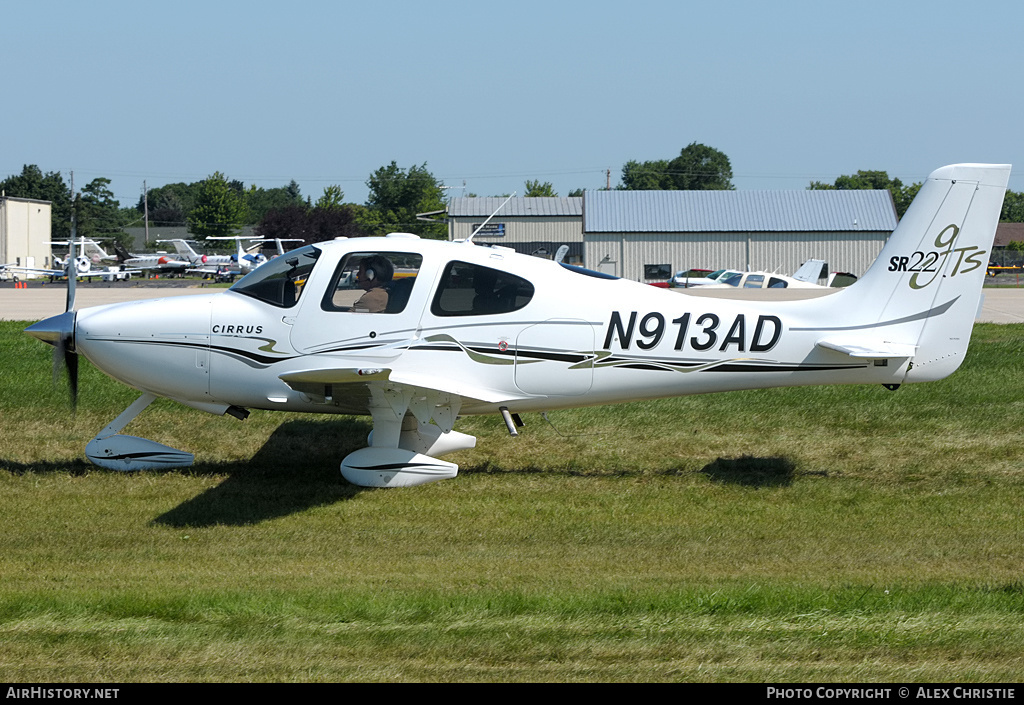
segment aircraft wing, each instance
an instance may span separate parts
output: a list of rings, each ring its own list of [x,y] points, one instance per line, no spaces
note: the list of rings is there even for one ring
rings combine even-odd
[[[345,394],[345,387],[359,387],[364,395],[367,387],[372,383],[385,387],[409,392],[416,397],[428,397],[455,396],[466,402],[484,404],[499,404],[532,397],[521,394],[509,395],[507,391],[492,389],[432,373],[428,374],[381,368],[366,367],[362,368],[321,368],[285,373],[279,377],[291,388],[316,398],[339,397]]]
[[[63,269],[51,269],[31,268],[16,266],[9,266],[9,265],[2,268],[6,271],[41,275],[48,276],[61,277],[66,275],[66,271]]]
[[[860,337],[846,337],[837,336],[821,339],[815,344],[819,347],[840,352],[856,358],[874,358],[878,359],[899,358],[911,358],[916,354],[917,346],[913,345],[888,342],[883,340]]]
[[[132,275],[144,273],[142,269],[121,269],[119,270],[108,271],[100,270],[92,270],[84,273],[80,272],[77,276],[80,278],[99,277],[106,276],[114,276],[128,274]]]

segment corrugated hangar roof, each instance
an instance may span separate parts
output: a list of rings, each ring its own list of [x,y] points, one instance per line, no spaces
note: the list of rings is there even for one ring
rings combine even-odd
[[[583,211],[583,199],[579,197],[517,197],[510,200],[495,217],[539,216],[581,216]],[[457,197],[449,200],[448,215],[454,217],[488,217],[507,199],[503,197]]]
[[[620,191],[587,191],[583,228],[586,232],[818,232],[841,231],[893,231],[898,224],[891,196],[887,190],[797,190],[775,191]]]

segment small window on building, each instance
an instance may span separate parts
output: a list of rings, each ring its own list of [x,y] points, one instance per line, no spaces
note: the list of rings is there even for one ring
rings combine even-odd
[[[430,309],[435,316],[463,316],[501,314],[518,310],[526,306],[534,295],[534,287],[529,281],[503,271],[468,263],[452,261],[445,269]]]
[[[670,264],[644,264],[644,278],[650,280],[668,280],[672,274],[672,269]]]

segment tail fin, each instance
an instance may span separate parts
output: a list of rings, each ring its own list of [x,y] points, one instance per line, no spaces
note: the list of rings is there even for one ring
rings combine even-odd
[[[124,263],[126,260],[131,259],[131,256],[121,243],[115,241],[113,246],[118,263]]]
[[[872,328],[888,342],[917,347],[905,382],[939,380],[956,370],[963,360],[981,299],[981,291],[1010,173],[1010,165],[962,164],[939,168],[929,176],[877,259],[861,279],[846,290],[857,299],[857,308],[875,321],[851,328]]]
[[[176,252],[180,257],[184,257],[187,261],[194,262],[199,256],[184,239],[176,238],[174,239],[160,240],[157,242],[168,242],[173,244]]]
[[[810,283],[817,284],[819,280],[828,276],[828,265],[824,260],[814,259],[809,259],[803,263],[799,269],[792,275],[792,278]]]

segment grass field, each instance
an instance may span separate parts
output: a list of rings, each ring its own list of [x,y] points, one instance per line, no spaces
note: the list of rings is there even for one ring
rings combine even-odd
[[[245,422],[211,416],[160,400],[125,431],[197,453],[197,465],[185,472],[114,474],[84,461],[84,444],[136,396],[83,362],[80,404],[74,416],[51,377],[50,348],[22,334],[23,323],[0,326],[0,518],[0,682],[281,681],[479,681],[1016,682],[1024,679],[1024,433],[1024,326],[977,325],[965,367],[945,381],[887,391],[879,387],[810,388],[722,394],[553,413],[549,421],[528,414],[522,437],[510,440],[499,418],[463,418],[458,429],[479,436],[477,449],[449,456],[463,468],[456,480],[403,490],[366,490],[346,485],[337,468],[343,455],[364,444],[369,425],[365,419],[255,413]]]

